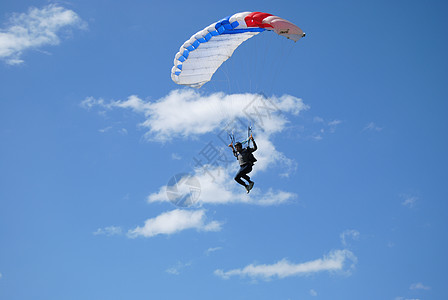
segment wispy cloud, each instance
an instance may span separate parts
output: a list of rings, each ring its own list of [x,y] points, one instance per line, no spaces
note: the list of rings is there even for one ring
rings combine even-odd
[[[317,124],[318,128],[319,129],[313,129],[313,133],[311,135],[311,139],[315,141],[319,141],[323,140],[325,135],[329,133],[331,134],[335,133],[338,126],[344,122],[341,120],[336,119],[329,121],[328,121],[321,117],[317,116],[313,118],[314,128]]]
[[[27,13],[13,14],[8,21],[6,27],[0,29],[0,59],[4,60],[7,64],[14,65],[20,64],[24,62],[21,58],[23,52],[29,49],[36,49],[48,45],[58,45],[60,42],[60,35],[63,29],[66,31],[72,28],[85,28],[86,24],[74,11],[67,9],[55,4],[51,4],[40,9],[33,7],[29,9]]]
[[[340,120],[331,120],[333,121],[329,121],[328,124],[330,126],[336,126],[342,123],[342,121]]]
[[[126,128],[122,128],[118,130],[118,133],[122,135],[127,135],[128,133],[127,129]]]
[[[371,122],[367,124],[363,129],[363,131],[374,131],[379,132],[383,130],[384,128],[379,126],[373,122]]]
[[[174,160],[182,160],[182,156],[180,154],[176,153],[172,153],[171,158]]]
[[[128,237],[133,238],[140,237],[151,237],[162,234],[169,235],[189,229],[195,229],[201,231],[220,231],[222,223],[216,221],[206,222],[205,210],[185,210],[178,209],[163,213],[156,217],[146,220],[144,226],[133,229],[128,231]]]
[[[110,236],[121,235],[122,233],[123,232],[121,227],[117,226],[110,226],[103,228],[99,228],[94,232],[92,233],[95,235],[103,235]]]
[[[112,126],[110,126],[97,130],[101,133],[105,133],[112,129]]]
[[[410,208],[410,209],[415,207],[416,203],[417,203],[418,197],[410,195],[404,194],[403,194],[399,196],[403,199],[401,203],[404,206]]]
[[[357,240],[358,240],[360,235],[359,231],[351,229],[352,230],[346,230],[342,233],[340,234],[340,238],[343,246],[347,246],[348,242],[348,239]]]
[[[322,272],[349,272],[353,268],[357,261],[356,257],[350,250],[335,250],[321,258],[312,261],[301,263],[293,263],[285,259],[270,265],[263,264],[259,265],[252,264],[240,269],[234,269],[226,271],[219,269],[214,271],[214,274],[224,279],[227,279],[233,276],[245,277],[249,277],[254,279],[259,278],[266,280],[274,278],[283,278],[292,276],[307,275]]]
[[[422,284],[424,283],[419,282],[417,283],[415,283],[410,286],[410,289],[413,290],[430,290],[431,288],[432,287]]]
[[[223,249],[222,247],[210,247],[212,248],[208,248],[205,252],[206,255],[210,255],[210,254]]]
[[[168,273],[174,275],[180,275],[181,271],[186,268],[191,266],[193,264],[190,262],[185,263],[181,262],[178,262],[177,264],[165,270],[167,274]]]

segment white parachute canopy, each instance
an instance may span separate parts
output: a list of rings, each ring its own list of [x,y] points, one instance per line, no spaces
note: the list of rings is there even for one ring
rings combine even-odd
[[[179,51],[175,56],[174,65],[171,71],[171,77],[174,82],[178,84],[198,88],[210,81],[213,75],[223,62],[230,58],[237,47],[250,38],[264,31],[269,30],[294,41],[297,41],[305,35],[301,29],[292,23],[284,19],[267,13],[257,12],[242,12],[227,17],[217,22],[212,24],[195,34],[180,47]]]

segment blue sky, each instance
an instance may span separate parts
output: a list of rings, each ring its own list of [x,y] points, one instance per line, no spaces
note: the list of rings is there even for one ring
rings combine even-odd
[[[213,6],[207,1],[60,1],[2,1],[0,12],[0,299],[447,299],[445,270],[448,266],[448,229],[446,176],[448,147],[447,138],[447,4],[443,1],[263,1],[238,1]],[[242,11],[265,11],[294,22],[308,34],[296,44],[266,31],[243,44],[210,81],[198,90],[175,85],[169,76],[175,54],[189,36],[224,17]],[[255,153],[258,160],[251,175],[256,185],[249,195],[232,180],[238,166],[223,142],[224,125],[243,118],[264,104],[276,108],[255,118],[254,135],[260,149]],[[175,196],[191,196],[192,205],[180,206],[171,202]],[[239,138],[244,138],[245,125],[238,125]],[[172,177],[181,178],[173,194]],[[184,182],[188,173],[195,182]]]

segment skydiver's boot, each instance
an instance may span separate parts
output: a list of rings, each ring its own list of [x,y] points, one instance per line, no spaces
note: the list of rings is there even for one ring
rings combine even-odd
[[[254,182],[252,181],[250,181],[248,187],[249,188],[248,192],[249,194],[249,191],[253,188],[254,184]]]
[[[245,185],[245,188],[247,192],[247,195],[250,191],[250,185]]]

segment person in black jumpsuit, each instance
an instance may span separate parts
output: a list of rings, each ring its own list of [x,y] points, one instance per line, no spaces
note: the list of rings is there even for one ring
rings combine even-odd
[[[235,148],[232,143],[228,146],[232,148],[234,156],[236,157],[240,165],[240,169],[235,176],[234,180],[246,188],[247,194],[253,188],[254,182],[250,180],[250,178],[247,174],[251,172],[253,165],[256,160],[252,153],[257,150],[257,146],[255,142],[253,137],[251,135],[250,140],[252,141],[254,148],[247,147],[242,149],[242,144],[238,142],[235,144]],[[245,179],[247,182],[246,184],[241,178]]]

